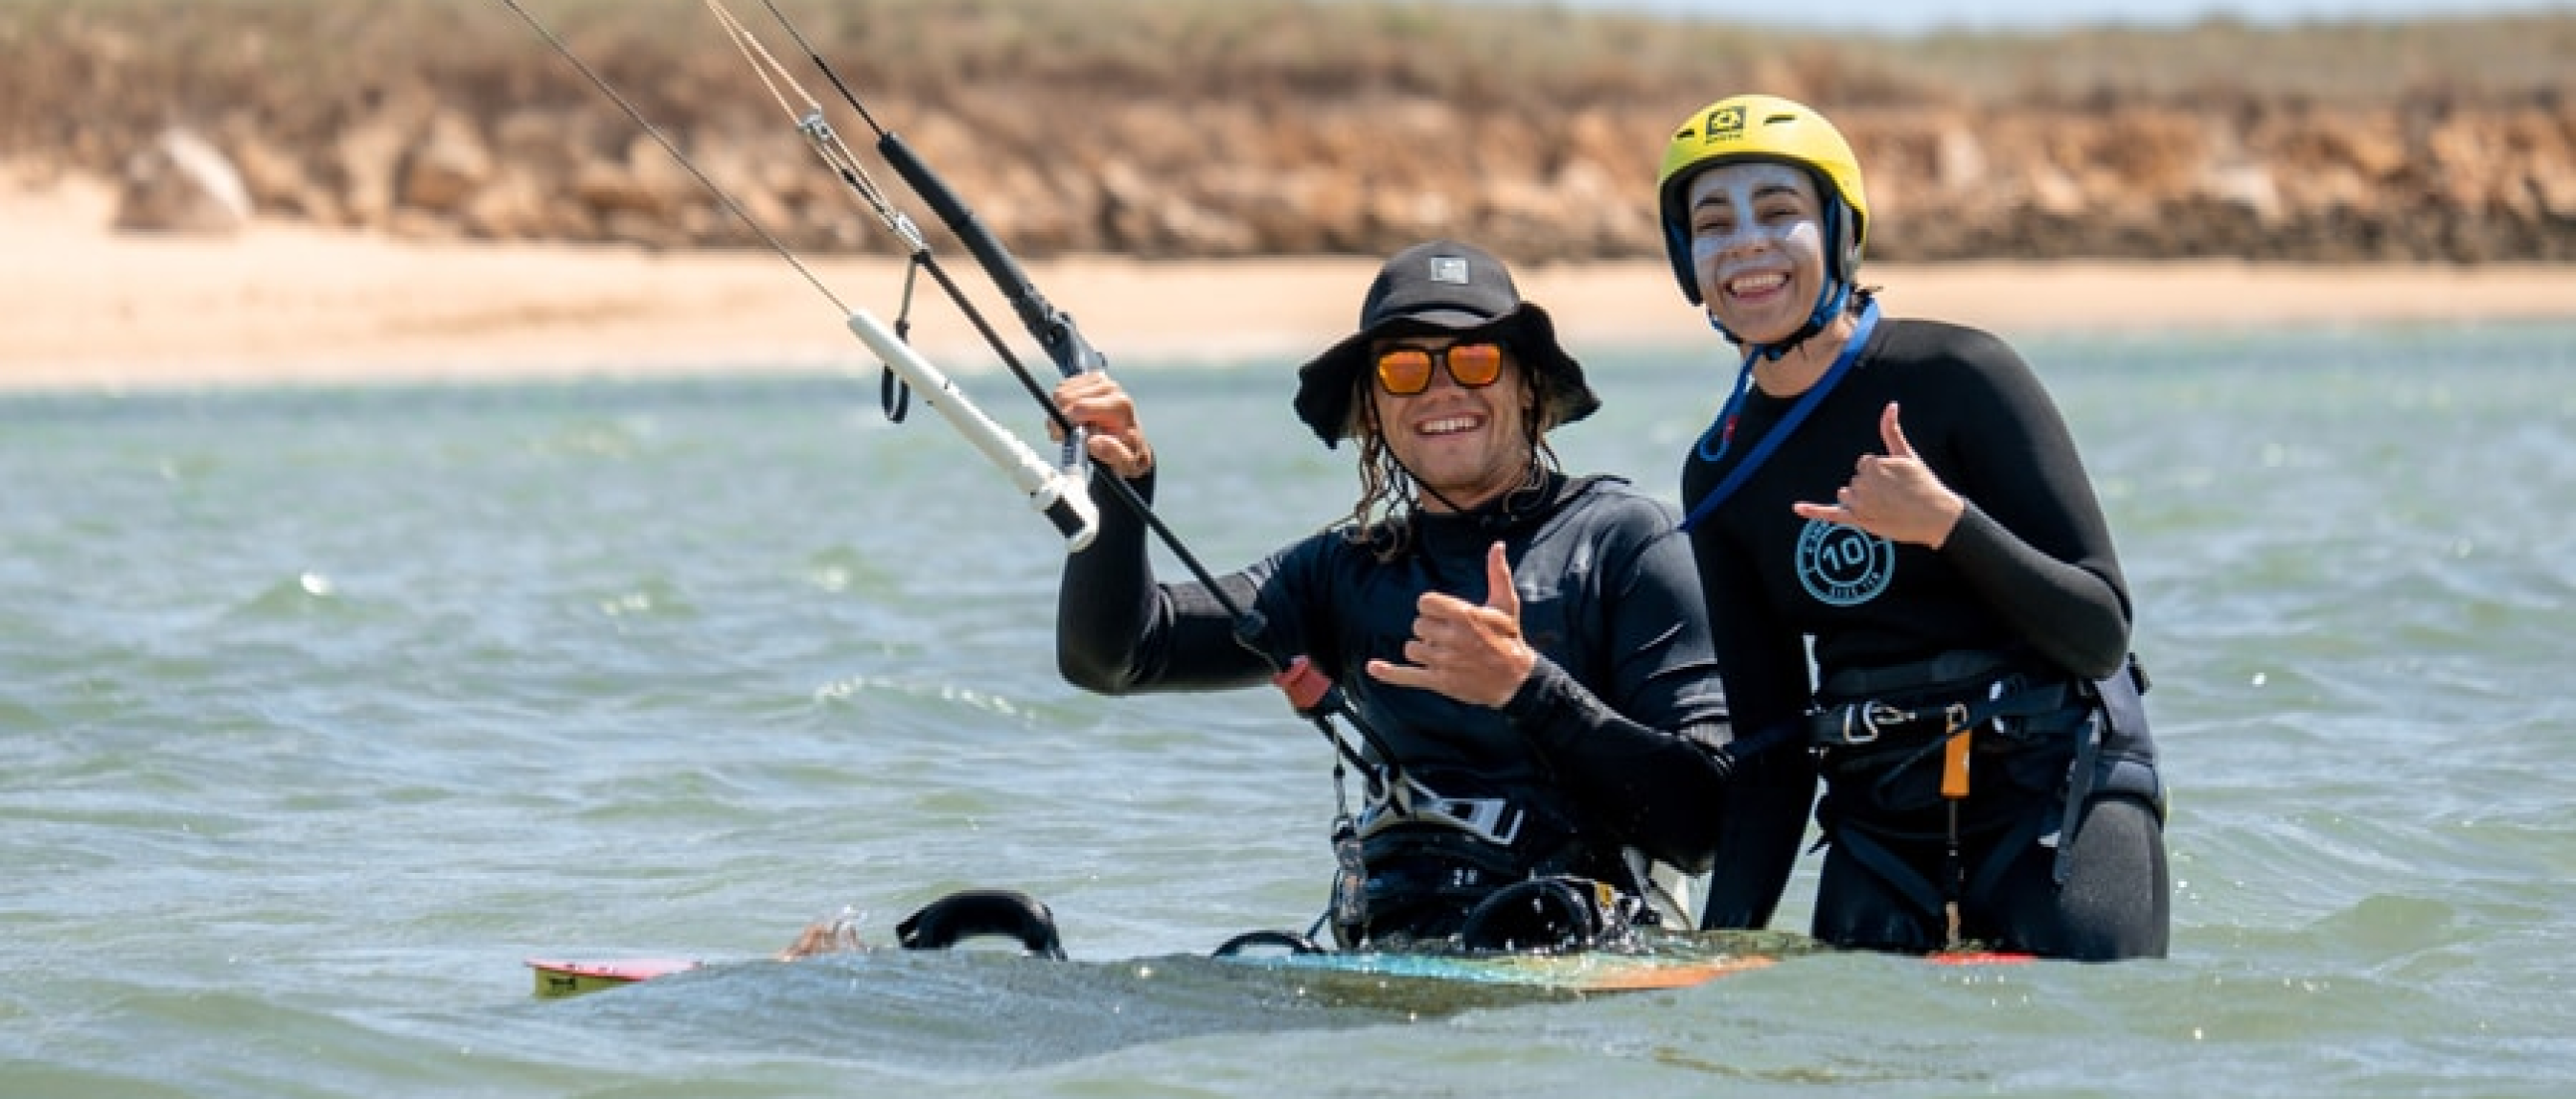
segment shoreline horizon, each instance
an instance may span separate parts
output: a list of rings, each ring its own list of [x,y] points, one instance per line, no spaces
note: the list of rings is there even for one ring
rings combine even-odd
[[[891,319],[905,293],[906,261],[894,256],[798,256],[817,286],[768,249],[656,252],[633,246],[406,240],[263,218],[225,237],[137,236],[109,230],[112,198],[99,187],[0,191],[0,237],[12,241],[0,286],[15,315],[0,331],[0,394],[116,392],[268,385],[328,385],[826,373],[872,362],[844,325],[843,302]],[[2214,259],[2161,261],[1993,261],[1865,266],[1892,312],[1981,327],[2006,337],[2292,327],[2576,320],[2576,265],[2300,264]],[[1034,281],[1112,364],[1226,363],[1307,356],[1347,334],[1379,257],[1157,260],[1095,255],[1023,261]],[[1513,265],[1523,296],[1546,306],[1576,353],[1719,346],[1701,314],[1684,303],[1664,261]],[[965,377],[1000,368],[1000,360],[928,279],[913,286],[913,343],[945,371]],[[1049,366],[969,257],[941,257],[1025,365]]]

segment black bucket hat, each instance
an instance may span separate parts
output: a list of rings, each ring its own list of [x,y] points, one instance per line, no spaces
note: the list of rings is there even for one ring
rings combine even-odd
[[[1522,300],[1504,264],[1485,251],[1463,243],[1441,240],[1412,246],[1388,260],[1370,286],[1360,312],[1360,330],[1300,367],[1293,405],[1298,416],[1331,448],[1348,435],[1358,382],[1371,368],[1371,344],[1381,338],[1430,334],[1460,336],[1491,334],[1507,345],[1538,391],[1541,431],[1582,419],[1598,409],[1600,401],[1588,386],[1578,363],[1559,345],[1550,316],[1536,304]]]

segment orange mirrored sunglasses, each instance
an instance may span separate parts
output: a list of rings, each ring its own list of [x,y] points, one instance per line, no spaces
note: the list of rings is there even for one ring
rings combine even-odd
[[[1435,363],[1439,364],[1460,387],[1479,388],[1493,384],[1499,378],[1505,352],[1499,343],[1485,341],[1454,344],[1445,348],[1397,347],[1380,352],[1376,361],[1378,380],[1387,393],[1398,396],[1418,395],[1429,388]]]

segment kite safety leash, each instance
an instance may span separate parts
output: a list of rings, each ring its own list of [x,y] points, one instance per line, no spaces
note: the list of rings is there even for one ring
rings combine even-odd
[[[1066,539],[1068,552],[1081,552],[1098,533],[1090,486],[1102,486],[1140,519],[1234,621],[1237,640],[1268,664],[1296,710],[1323,731],[1341,758],[1360,764],[1373,781],[1402,778],[1397,758],[1336,685],[1300,657],[1285,663],[1259,643],[1263,617],[1233,598],[1132,486],[1119,476],[1092,477],[1082,429],[1071,422],[935,256],[919,226],[898,208],[824,116],[823,108],[720,0],[705,3],[810,148],[903,246],[909,263],[902,311],[891,328],[866,311],[846,306],[786,244],[695,163],[662,131],[517,0],[498,0],[534,31],[832,304],[850,329],[904,384],[917,391],[1024,493]],[[773,0],[762,4],[876,137],[875,148],[970,253],[1065,378],[1102,368],[1106,363],[1067,315],[1044,298],[1018,262],[946,182],[899,136],[881,125]],[[1052,466],[986,415],[907,342],[913,274],[926,272],[1064,436],[1063,456]],[[1378,758],[1374,767],[1334,727],[1338,716]],[[891,389],[888,385],[888,415],[899,420]]]
[[[933,395],[930,401],[968,441],[1011,480],[1064,537],[1070,552],[1086,548],[1097,534],[1097,514],[1088,494],[1088,462],[1070,460],[1051,466],[1039,460],[1025,442],[1000,427],[918,355],[890,356],[872,346],[889,368],[913,388]],[[845,318],[847,324],[866,342],[869,330],[883,328],[869,313],[849,307],[774,233],[682,151],[677,144],[518,0],[498,0],[532,29],[708,191],[723,206],[785,260]],[[918,231],[888,204],[857,167],[854,156],[836,164],[827,147],[847,151],[820,121],[819,111],[810,117],[809,141],[839,171],[846,163],[845,182],[873,198],[892,231],[916,249],[915,264],[928,260],[928,250]],[[970,317],[1025,381],[1027,377],[998,336],[969,309]],[[926,267],[962,306],[964,294],[934,263]],[[1068,431],[1069,453],[1080,455],[1076,435]],[[721,16],[731,28],[740,24]]]

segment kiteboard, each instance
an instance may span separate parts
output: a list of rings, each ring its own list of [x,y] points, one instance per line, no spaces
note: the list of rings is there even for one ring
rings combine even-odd
[[[1581,949],[1469,950],[1436,943],[1423,950],[1324,950],[1301,937],[1279,932],[1252,932],[1236,937],[1209,956],[1189,959],[1242,972],[1252,970],[1343,985],[1374,982],[1521,989],[1574,994],[1680,989],[1771,966],[1783,958],[1824,949],[1804,937],[1758,932],[1685,934],[1634,927],[1616,938],[1588,941]],[[1032,897],[1004,890],[966,890],[928,904],[897,924],[894,946],[911,951],[941,951],[971,940],[1013,941],[1032,959],[1066,959],[1051,913]],[[598,960],[526,958],[539,998],[557,998],[590,993],[704,968],[702,961],[664,956]],[[775,960],[871,952],[845,920],[813,924]],[[2031,960],[2027,955],[1971,951],[1932,954],[1928,960],[1945,965],[2006,964]],[[1121,963],[1171,963],[1169,958]]]
[[[1665,990],[1694,987],[1720,978],[1769,967],[1778,960],[1768,955],[1721,953],[1698,957],[1658,954],[1632,954],[1596,951],[1561,954],[1510,954],[1492,955],[1344,952],[1222,957],[1217,961],[1283,973],[1516,987],[1575,993]],[[533,995],[554,1000],[592,993],[708,967],[706,962],[671,958],[641,958],[585,960],[533,957],[524,961],[533,978]]]
[[[1722,953],[1699,956],[1585,951],[1557,954],[1464,954],[1349,952],[1229,957],[1226,961],[1286,971],[1328,972],[1400,979],[1534,987],[1574,992],[1615,992],[1689,988],[1723,977],[1769,967],[1778,959],[1767,955]]]
[[[1667,990],[1688,988],[1778,964],[1783,952],[1627,953],[1598,951],[1551,954],[1459,954],[1356,951],[1219,957],[1218,962],[1284,973],[1518,987],[1580,993]],[[534,996],[551,999],[582,995],[708,967],[708,962],[692,959],[645,957],[589,960],[531,957],[523,962],[532,975]],[[2017,952],[1962,951],[1931,954],[1923,961],[1945,967],[2019,965],[2035,962],[2034,956]]]

